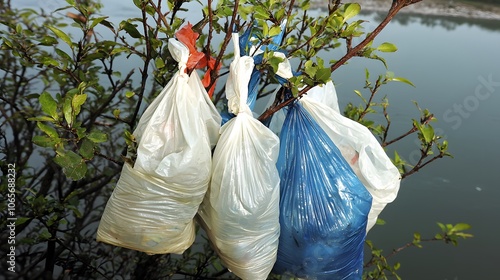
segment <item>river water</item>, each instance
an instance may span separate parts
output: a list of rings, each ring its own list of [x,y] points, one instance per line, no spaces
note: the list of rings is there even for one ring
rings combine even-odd
[[[388,224],[375,227],[367,236],[379,247],[384,249],[386,253],[412,240],[413,232],[420,232],[423,238],[432,238],[439,229],[435,222],[454,223],[462,222],[471,224],[474,238],[461,241],[457,247],[436,243],[424,243],[422,249],[410,248],[396,255],[392,260],[401,262],[400,276],[407,280],[461,280],[494,279],[500,246],[499,230],[500,198],[500,173],[497,169],[500,165],[500,153],[497,140],[500,135],[500,112],[497,107],[500,103],[500,22],[495,21],[400,14],[378,37],[375,44],[388,41],[397,45],[399,49],[396,53],[384,55],[390,70],[400,76],[408,78],[415,84],[415,88],[399,83],[393,83],[382,88],[380,94],[388,96],[391,106],[389,111],[393,124],[393,136],[403,133],[411,127],[410,119],[420,117],[412,100],[433,112],[439,121],[433,124],[435,129],[449,141],[449,150],[455,157],[439,160],[403,181],[397,200],[386,208],[381,216]],[[333,74],[341,106],[359,101],[353,93],[355,89],[363,90],[365,66],[369,69],[373,77],[386,71],[380,62],[354,59],[349,64],[342,67]],[[140,16],[130,1],[105,0],[103,14],[111,16],[110,21],[118,22],[122,19]],[[388,150],[397,149],[401,156],[411,163],[418,152],[418,145],[412,141],[403,141]],[[36,6],[51,9],[56,1],[16,0],[16,5]],[[381,18],[376,14],[368,14],[363,17],[368,20],[367,29],[372,29]]]
[[[398,75],[409,78],[417,87],[413,88],[403,85],[389,85],[386,92],[393,107],[392,120],[406,122],[410,116],[415,118],[415,107],[409,100],[415,100],[423,108],[429,108],[439,120],[434,126],[450,142],[450,151],[455,158],[440,160],[402,182],[401,190],[396,202],[388,206],[381,216],[388,224],[374,229],[367,237],[388,251],[410,240],[414,231],[421,232],[422,237],[432,237],[437,230],[436,222],[451,223],[465,222],[471,224],[474,238],[460,242],[458,247],[438,244],[425,244],[423,249],[408,249],[394,258],[402,263],[401,276],[405,279],[466,280],[481,279],[494,279],[495,265],[498,261],[497,252],[500,248],[500,240],[497,236],[500,210],[500,175],[496,170],[500,162],[500,152],[498,148],[498,138],[500,130],[500,113],[497,107],[500,103],[500,22],[439,17],[423,17],[399,15],[396,21],[392,22],[377,40],[381,42],[388,41],[395,43],[400,50],[396,53],[385,56],[390,69]],[[336,90],[347,93],[359,87],[363,81],[363,61],[356,61],[334,73],[334,79],[341,82]],[[411,162],[414,151],[418,148],[416,144],[409,142],[397,146],[398,151],[405,151],[406,159]],[[408,128],[408,124],[397,123],[399,127]]]

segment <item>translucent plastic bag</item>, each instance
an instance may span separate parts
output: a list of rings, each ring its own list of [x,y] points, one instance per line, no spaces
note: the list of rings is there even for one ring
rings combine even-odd
[[[367,231],[371,229],[375,224],[379,215],[388,203],[394,201],[397,196],[400,185],[400,175],[398,170],[391,161],[377,140],[369,130],[364,126],[340,114],[336,91],[331,81],[323,85],[317,86],[308,91],[299,101],[340,150],[342,154],[363,184],[373,197],[372,206],[370,211],[368,220]],[[274,114],[269,127],[279,136],[286,114],[286,110],[281,110]]]
[[[318,86],[314,88],[299,101],[340,150],[344,157],[353,169],[358,177],[373,197],[372,205],[368,220],[367,231],[375,225],[378,216],[387,204],[395,200],[400,186],[400,174],[375,137],[365,126],[341,115],[339,111],[336,92],[332,82],[330,82],[323,86]]]
[[[277,165],[280,173],[280,221],[281,229],[277,261],[273,272],[311,279],[360,279],[363,271],[363,249],[368,215],[371,205],[371,196],[352,170],[332,141],[300,103],[296,102],[289,109],[280,136],[281,146]]]
[[[279,140],[270,130],[254,118],[247,103],[248,83],[254,66],[253,59],[247,56],[239,57],[238,49],[236,44],[235,49],[235,59],[230,66],[230,72],[226,86],[229,110],[237,116],[227,122],[221,129],[221,135],[213,156],[212,178],[209,189],[199,211],[200,221],[224,264],[236,275],[243,279],[266,279],[272,268],[275,261],[279,234],[279,177],[276,166],[279,148]],[[237,34],[233,34],[233,41],[237,44]]]
[[[280,26],[281,31],[276,35],[269,38],[264,42],[258,38],[260,36],[254,33],[256,32],[255,26],[250,26],[239,39],[240,56],[251,56],[255,66],[251,74],[248,86],[248,93],[247,104],[251,110],[254,110],[262,77],[262,73],[261,70],[257,69],[257,66],[263,63],[265,50],[272,51],[274,56],[283,59],[278,65],[275,78],[281,81],[286,82],[289,78],[293,77],[292,67],[288,59],[286,59],[286,55],[278,50],[286,30],[286,26],[287,20],[285,19]],[[226,105],[221,113],[223,120],[223,124],[235,116],[228,109]]]
[[[98,228],[97,240],[111,244],[153,254],[176,253],[180,254],[192,244],[195,236],[194,217],[207,190],[211,172],[211,147],[217,142],[221,119],[206,93],[196,72],[189,76],[184,72],[189,55],[189,49],[179,41],[170,38],[168,47],[175,60],[179,62],[179,70],[143,114],[134,132],[138,142],[137,157],[134,167],[125,162],[119,181],[107,204]]]

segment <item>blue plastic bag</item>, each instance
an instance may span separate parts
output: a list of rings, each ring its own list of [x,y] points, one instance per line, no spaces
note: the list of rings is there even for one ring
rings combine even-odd
[[[275,273],[311,279],[360,279],[363,271],[363,251],[368,215],[371,207],[372,197],[357,177],[336,146],[298,101],[289,108],[280,136],[280,153],[277,165],[280,175],[280,221],[281,229],[277,260],[273,269]]]

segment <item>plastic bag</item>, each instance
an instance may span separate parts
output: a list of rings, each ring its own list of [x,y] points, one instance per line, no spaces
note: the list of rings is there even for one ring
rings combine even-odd
[[[370,211],[368,220],[367,231],[371,229],[375,224],[378,216],[387,204],[395,200],[400,186],[400,174],[377,140],[368,128],[357,122],[343,116],[339,112],[336,92],[332,82],[330,82],[323,86],[318,86],[314,88],[303,97],[299,101],[340,150],[344,157],[353,169],[358,177],[373,197],[372,206]]]
[[[391,161],[377,140],[369,130],[364,126],[340,114],[336,91],[331,81],[323,85],[317,86],[308,91],[299,101],[340,150],[342,154],[363,184],[371,194],[373,199],[371,208],[368,220],[367,231],[371,229],[375,224],[379,215],[388,203],[394,201],[397,196],[400,185],[400,175],[398,170]],[[279,136],[288,109],[284,108],[273,115],[269,127]]]
[[[280,173],[280,220],[281,230],[277,260],[273,272],[312,279],[360,279],[363,271],[363,249],[368,215],[371,205],[371,196],[352,170],[328,135],[324,132],[300,103],[296,102],[289,109],[280,136],[281,146],[277,165]]]
[[[189,76],[184,72],[189,55],[189,49],[179,41],[170,38],[168,45],[170,51],[175,60],[179,62],[179,70],[142,115],[134,134],[138,142],[137,157],[134,167],[125,162],[119,181],[107,204],[98,228],[96,240],[152,254],[181,253],[193,243],[195,235],[194,217],[207,190],[211,172],[211,148],[217,141],[221,119],[206,93],[196,72]]]
[[[239,39],[238,45],[241,56],[252,56],[255,66],[262,64],[264,58],[263,54],[265,50],[272,51],[274,56],[284,60],[278,64],[278,66],[275,77],[277,80],[285,82],[293,76],[291,65],[285,54],[278,51],[280,45],[286,30],[286,26],[287,20],[285,19],[280,26],[281,31],[277,35],[269,37],[271,40],[264,43],[255,33],[253,26],[250,26]],[[254,110],[261,80],[262,72],[256,67],[253,68],[248,85],[248,91],[247,104],[251,110]],[[235,115],[228,111],[228,106],[225,106],[221,113],[223,120],[223,124],[235,116]]]
[[[248,85],[254,64],[252,58],[247,56],[239,57],[237,45],[235,45],[235,59],[230,66],[230,72],[226,86],[229,110],[237,116],[228,121],[221,129],[221,136],[214,153],[211,184],[199,211],[200,221],[224,264],[236,275],[243,279],[266,279],[272,268],[275,261],[279,234],[279,177],[276,165],[279,149],[279,140],[270,130],[254,118],[247,103]],[[233,34],[233,42],[237,42],[237,34]]]

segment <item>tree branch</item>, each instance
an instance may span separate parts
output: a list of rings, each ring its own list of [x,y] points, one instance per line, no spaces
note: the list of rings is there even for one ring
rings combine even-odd
[[[341,58],[333,64],[332,64],[330,68],[331,72],[333,72],[348,61],[350,59],[358,54],[365,47],[376,38],[379,34],[387,25],[399,11],[403,8],[407,6],[422,1],[420,0],[394,0],[391,7],[383,20],[364,40],[354,47],[348,50],[346,54]],[[264,113],[259,116],[258,120],[262,121],[268,118],[278,111],[282,108],[290,104],[314,87],[313,85],[308,85],[299,92],[298,96],[289,99],[282,103],[281,103],[274,107],[268,108]]]

